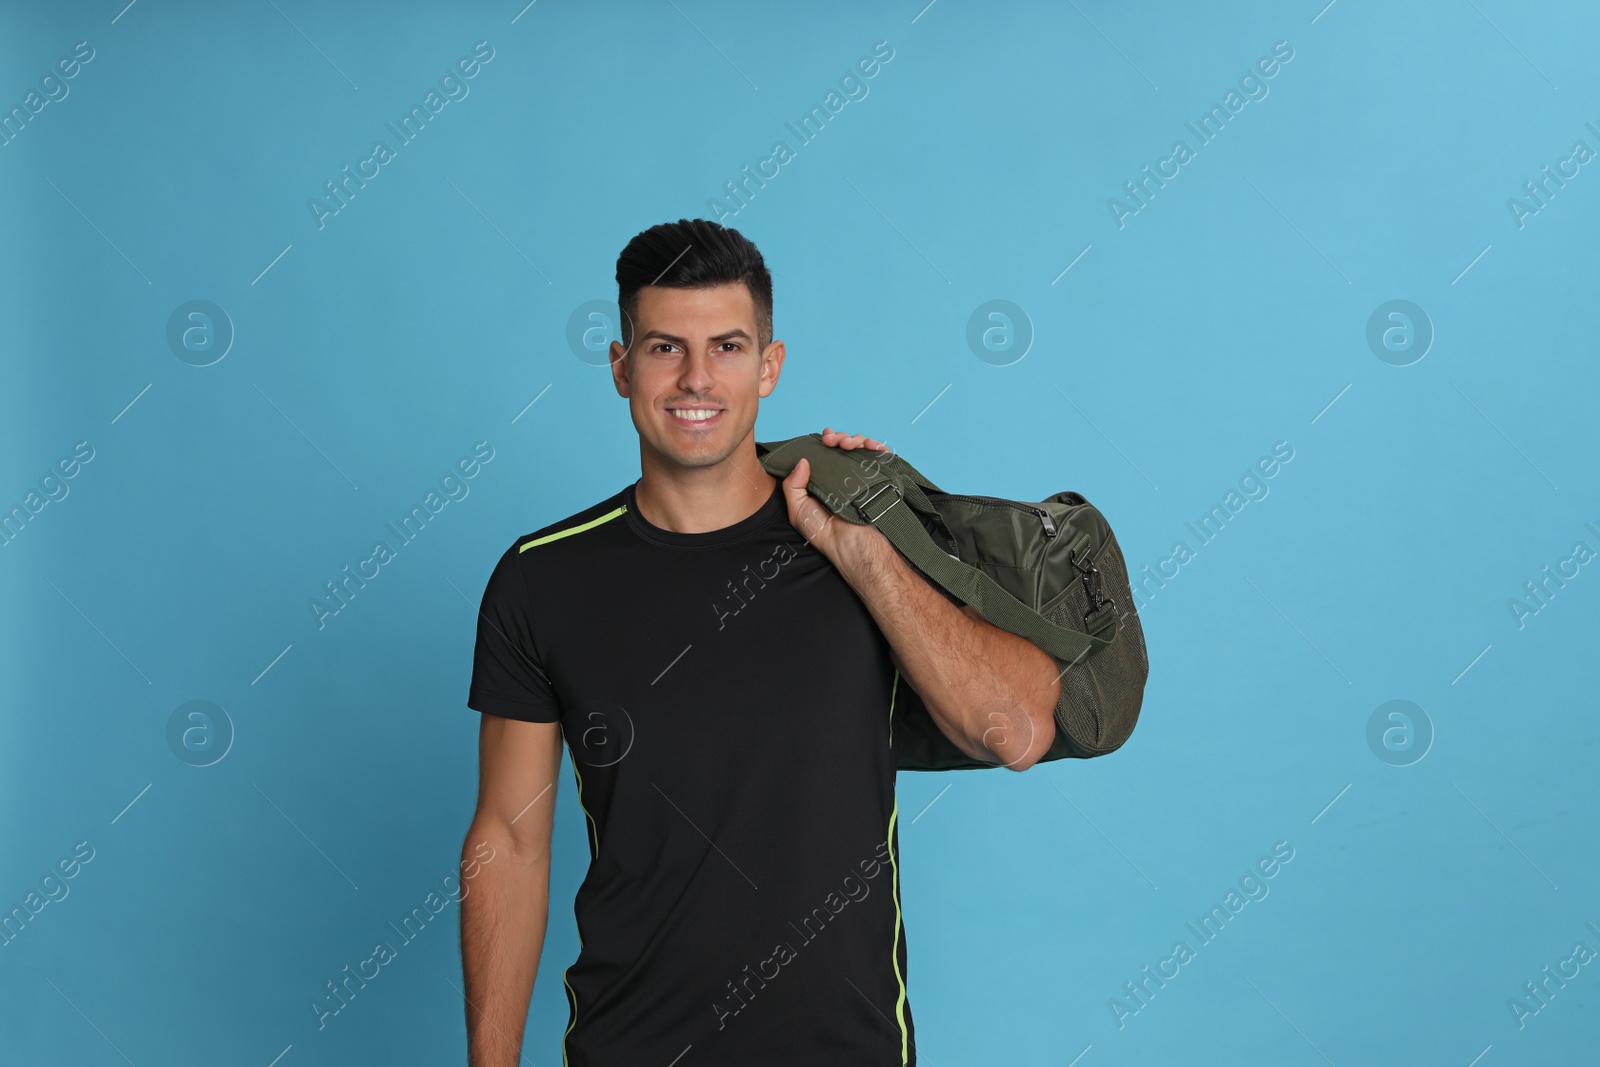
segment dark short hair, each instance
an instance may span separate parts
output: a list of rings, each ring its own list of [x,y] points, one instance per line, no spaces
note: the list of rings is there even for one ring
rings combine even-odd
[[[621,328],[623,346],[632,349],[632,323],[637,314],[639,289],[649,285],[677,288],[705,288],[742,281],[751,293],[755,305],[758,347],[763,350],[772,340],[772,281],[758,248],[736,230],[705,219],[681,219],[674,223],[659,224],[641,232],[631,239],[617,260],[618,304],[623,313]]]

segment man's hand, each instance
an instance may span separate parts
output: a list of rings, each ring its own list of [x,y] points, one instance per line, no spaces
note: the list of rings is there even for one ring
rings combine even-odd
[[[790,522],[807,540],[837,566],[843,566],[843,561],[861,556],[877,547],[874,542],[887,540],[875,527],[838,520],[831,510],[810,495],[806,488],[810,473],[809,462],[801,458],[783,484]],[[852,450],[863,447],[879,451],[889,451],[888,444],[858,434],[845,434],[825,427],[822,436],[823,444],[845,450]]]

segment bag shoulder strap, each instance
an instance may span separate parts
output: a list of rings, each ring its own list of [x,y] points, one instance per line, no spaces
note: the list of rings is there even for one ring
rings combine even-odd
[[[763,467],[776,477],[787,477],[802,456],[810,461],[811,470],[807,488],[841,518],[858,525],[875,525],[906,558],[930,580],[975,609],[989,622],[1027,640],[1059,660],[1074,663],[1110,645],[1110,639],[1055,625],[1016,598],[984,572],[952,556],[939,547],[911,509],[916,508],[938,515],[924,491],[941,492],[898,456],[876,463],[876,473],[870,473],[847,452],[822,444],[818,433],[782,441],[756,445]]]

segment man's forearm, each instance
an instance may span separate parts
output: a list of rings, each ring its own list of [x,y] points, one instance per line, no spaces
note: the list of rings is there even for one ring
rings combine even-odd
[[[520,1046],[547,925],[550,861],[548,850],[537,854],[518,851],[514,838],[474,825],[468,841],[488,840],[505,862],[483,866],[461,900],[461,938],[470,1067],[512,1067],[519,1062]]]
[[[892,647],[898,665],[944,733],[971,756],[1021,770],[1034,764],[1055,738],[1054,711],[1061,683],[1054,660],[1029,642],[989,623],[970,607],[957,608],[906,561],[885,536],[853,537],[834,563],[862,599]]]

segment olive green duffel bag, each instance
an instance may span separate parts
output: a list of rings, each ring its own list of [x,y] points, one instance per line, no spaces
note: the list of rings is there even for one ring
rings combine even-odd
[[[1148,671],[1147,653],[1120,548],[1104,516],[1076,492],[1061,492],[1039,503],[945,493],[893,452],[827,447],[816,433],[755,446],[763,468],[776,477],[787,477],[800,457],[810,460],[809,492],[844,521],[875,525],[924,576],[995,625],[1024,638],[1049,654],[1064,671],[1056,713],[1056,739],[1042,760],[1100,757],[1121,747],[1137,721]],[[898,767],[905,770],[947,770],[997,766],[971,758],[952,743],[922,709],[904,719],[897,735]]]

